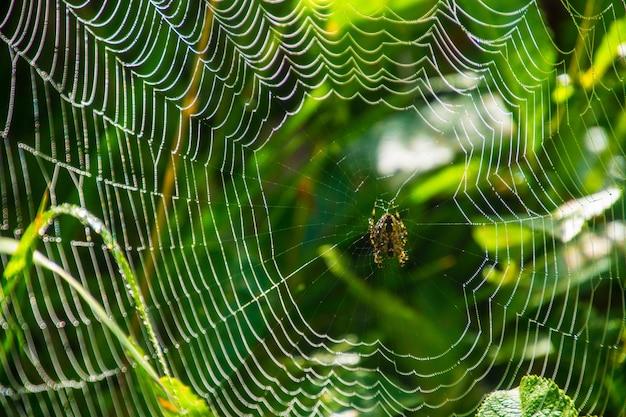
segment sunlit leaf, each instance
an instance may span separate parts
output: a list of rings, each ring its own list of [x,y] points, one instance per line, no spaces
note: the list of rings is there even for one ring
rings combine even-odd
[[[191,417],[212,417],[214,416],[204,400],[196,395],[190,388],[177,379],[172,377],[161,377],[160,381],[170,397],[158,396],[158,402],[163,412],[166,417],[188,416]]]
[[[552,380],[538,376],[533,375],[522,378],[519,388],[522,412],[522,416],[526,417],[537,416],[573,417],[578,415],[577,411],[573,402]]]
[[[560,104],[566,102],[574,94],[575,90],[572,82],[570,77],[566,74],[562,74],[561,76],[557,77],[557,83],[552,93],[552,98],[555,103]]]
[[[471,0],[460,0],[456,2],[465,10],[472,10],[472,17],[466,21],[483,44],[496,45],[490,52],[494,59],[489,61],[498,68],[498,77],[502,78],[510,96],[504,99],[511,104],[510,108],[518,125],[527,141],[525,151],[530,155],[539,148],[545,137],[544,127],[549,110],[550,94],[553,82],[553,72],[557,57],[551,30],[546,24],[540,8],[528,7],[528,2],[524,0],[510,0],[505,2],[498,0],[481,1]],[[524,23],[517,26],[514,36],[506,36],[511,28],[503,22],[508,14],[520,16]],[[520,49],[521,44],[526,46]],[[532,66],[528,65],[532,61]]]
[[[552,217],[544,222],[538,222],[526,223],[529,227],[543,230],[551,234],[564,242],[568,242],[578,236],[587,222],[595,217],[599,216],[614,205],[622,197],[622,190],[615,187],[611,187],[593,194],[569,201],[564,204],[554,211]]]
[[[607,32],[602,39],[594,54],[593,61],[589,69],[580,76],[580,82],[583,87],[588,89],[594,86],[604,75],[618,56],[622,56],[626,54],[626,18],[622,18],[613,22]]]
[[[482,404],[478,412],[477,417],[522,417],[519,391],[516,387],[516,389],[505,391],[497,391],[489,395]]]
[[[574,417],[578,414],[573,402],[552,380],[532,375],[523,377],[519,387],[508,391],[497,391],[489,395],[482,404],[476,417]]]
[[[447,167],[434,174],[423,181],[419,182],[411,191],[410,196],[411,200],[417,203],[427,201],[436,196],[448,196],[453,195],[463,181],[470,185],[475,183],[480,167],[479,163],[474,162],[466,165],[465,163],[457,164]]]
[[[485,268],[482,272],[485,279],[490,282],[496,285],[504,285],[509,284],[515,281],[519,276],[520,271],[517,262],[511,261],[505,265],[501,268],[493,266],[489,266]]]
[[[507,248],[511,249],[517,247],[530,244],[533,237],[533,231],[516,223],[503,223],[501,224],[474,226],[473,233],[474,240],[484,249],[489,252],[494,253]]]

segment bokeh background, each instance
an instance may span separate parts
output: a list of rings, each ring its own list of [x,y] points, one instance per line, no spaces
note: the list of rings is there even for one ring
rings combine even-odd
[[[331,415],[335,416],[472,415],[487,393],[517,386],[522,375],[537,374],[554,379],[585,413],[610,416],[626,413],[623,270],[626,233],[624,198],[626,120],[624,88],[626,31],[625,4],[618,0],[494,0],[280,1],[144,1],[94,2],[14,0],[0,4],[0,199],[2,236],[19,239],[44,200],[50,205],[69,203],[84,207],[104,222],[122,248],[137,277],[172,373],[208,402],[217,416]],[[111,416],[157,415],[159,410],[144,396],[133,367],[119,344],[62,279],[35,267],[26,285],[14,293],[1,315],[0,415]],[[59,217],[47,229],[39,249],[78,279],[127,333],[137,339],[157,368],[156,357],[114,261],[97,234],[71,218]],[[374,264],[367,223],[396,210],[408,230],[406,266],[388,258],[381,269]]]

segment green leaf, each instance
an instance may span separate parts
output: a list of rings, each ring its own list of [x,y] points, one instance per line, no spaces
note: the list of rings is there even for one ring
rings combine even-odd
[[[412,190],[410,196],[411,200],[417,203],[421,203],[427,201],[436,196],[450,196],[454,194],[459,187],[459,184],[475,184],[481,165],[477,162],[472,162],[468,164],[464,163],[456,164],[441,170],[424,181],[416,185]]]
[[[478,410],[477,417],[520,417],[522,416],[519,392],[517,388],[509,391],[497,391],[489,395]]]
[[[473,36],[481,40],[482,45],[489,45],[482,58],[486,65],[493,66],[485,82],[503,85],[499,89],[510,108],[519,127],[521,136],[528,141],[524,151],[529,154],[540,148],[545,134],[544,127],[550,108],[544,104],[549,103],[557,54],[550,29],[542,12],[537,3],[530,3],[526,0],[457,0],[456,5],[465,10],[471,10],[472,17],[465,22]],[[513,14],[519,17],[514,26],[510,24]]]
[[[580,83],[586,89],[593,87],[604,75],[612,64],[615,59],[626,52],[626,17],[613,22],[610,28],[605,34],[595,52],[591,67],[584,73],[580,77]]]
[[[519,389],[523,417],[543,416],[566,417],[576,417],[578,413],[572,400],[557,386],[555,382],[549,379],[534,375],[522,377]]]
[[[525,223],[527,227],[531,229],[549,233],[563,242],[568,242],[578,236],[588,221],[596,217],[600,216],[622,198],[622,192],[621,188],[613,187],[609,187],[596,193],[571,200],[558,207],[552,214],[551,218],[540,221],[531,221]]]
[[[416,311],[392,294],[388,292],[371,288],[360,278],[356,274],[351,268],[348,260],[336,246],[326,245],[322,245],[318,250],[319,255],[325,261],[327,266],[332,273],[346,283],[353,294],[361,300],[380,312],[386,319],[391,320],[400,321],[404,323],[416,323],[424,321]]]
[[[573,402],[552,380],[538,376],[532,375],[523,377],[519,387],[509,391],[497,391],[489,395],[478,410],[477,417],[576,417],[578,413]]]
[[[482,273],[484,278],[488,281],[496,285],[506,285],[511,283],[518,279],[520,275],[520,270],[518,264],[514,261],[510,260],[506,263],[500,268],[493,266],[488,266],[483,269]]]
[[[187,386],[177,379],[172,377],[161,377],[160,381],[167,394],[167,398],[159,395],[158,400],[161,410],[166,417],[186,416],[193,417],[213,417],[214,415],[210,410],[205,401],[199,397]]]
[[[565,82],[559,82],[557,79],[557,85],[552,93],[552,98],[555,103],[561,104],[567,101],[575,93],[575,89],[573,85],[569,81]]]
[[[422,15],[427,10],[433,7],[436,2],[429,0],[351,0],[333,2],[326,29],[332,35],[337,36],[341,33],[346,32],[358,22],[366,19],[366,17],[382,13],[386,10],[392,10],[396,12],[407,9],[416,9],[422,11]],[[319,4],[311,0],[308,4],[314,8],[319,8]]]
[[[537,360],[540,358],[544,358],[554,352],[555,348],[550,338],[546,336],[535,337],[534,331],[523,331],[518,333],[519,337],[516,339],[512,338],[507,340],[501,345],[493,347],[490,352],[490,357],[494,359],[497,364],[506,364],[517,359],[526,360]],[[522,339],[526,342],[521,343]]]
[[[444,349],[449,342],[443,333],[439,331],[437,325],[394,294],[388,291],[371,287],[353,271],[349,259],[334,245],[323,245],[318,248],[318,253],[330,271],[347,285],[349,291],[356,298],[378,313],[379,318],[385,323],[385,328],[398,344],[414,350],[426,346],[433,349]],[[405,331],[409,327],[415,338],[407,337]],[[420,354],[426,354],[426,350],[422,351],[414,351]]]
[[[472,234],[475,241],[485,250],[492,253],[521,246],[530,244],[533,237],[533,231],[514,223],[499,223],[501,224],[483,225],[474,227]]]
[[[5,297],[9,296],[16,282],[15,277],[31,267],[32,261],[33,253],[37,245],[39,236],[41,230],[46,228],[54,216],[54,214],[45,211],[45,206],[47,203],[47,192],[42,199],[38,212],[33,222],[27,228],[21,238],[18,246],[8,263],[3,275],[6,281],[3,284],[3,293]]]

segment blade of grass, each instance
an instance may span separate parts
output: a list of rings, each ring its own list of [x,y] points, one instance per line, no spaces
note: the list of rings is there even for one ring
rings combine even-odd
[[[214,415],[205,402],[191,391],[187,386],[177,379],[169,376],[160,377],[155,369],[151,366],[144,353],[131,336],[126,335],[116,322],[109,317],[105,310],[93,296],[74,277],[44,255],[31,247],[29,251],[30,255],[27,265],[34,264],[44,268],[57,275],[73,288],[91,309],[102,324],[108,328],[139,367],[142,372],[139,376],[140,384],[155,394],[160,408],[165,416],[190,415],[201,417],[210,417]],[[11,255],[25,253],[23,248],[19,250],[22,243],[13,239],[0,237],[0,253]],[[27,274],[29,270],[25,269],[22,273]],[[148,375],[149,381],[143,379]],[[12,279],[17,279],[13,275]]]
[[[151,321],[148,315],[144,300],[135,276],[121,248],[110,232],[99,219],[84,208],[70,204],[61,204],[38,214],[34,222],[29,225],[19,243],[4,272],[5,281],[2,286],[2,294],[0,302],[1,309],[17,283],[16,276],[29,267],[32,262],[32,257],[39,239],[54,219],[61,215],[68,215],[78,220],[84,225],[90,227],[95,233],[99,234],[108,249],[112,254],[120,269],[121,274],[129,289],[139,315],[164,373],[169,376],[169,369],[166,362]]]
[[[161,386],[158,374],[146,359],[144,354],[134,341],[128,336],[124,332],[108,315],[104,309],[92,295],[73,277],[58,265],[38,251],[34,250],[30,253],[34,264],[42,267],[56,274],[72,287],[83,300],[87,303],[101,323],[106,326],[117,339],[127,352],[155,383]],[[19,253],[21,242],[8,238],[0,238],[0,252],[11,255],[15,255]]]

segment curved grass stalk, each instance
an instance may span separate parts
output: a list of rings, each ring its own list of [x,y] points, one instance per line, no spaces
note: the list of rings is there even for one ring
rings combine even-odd
[[[155,351],[159,363],[165,374],[169,376],[169,369],[146,308],[145,303],[134,274],[121,248],[101,220],[83,208],[70,204],[65,203],[40,212],[32,223],[27,228],[4,272],[4,276],[6,281],[2,288],[3,293],[0,297],[0,309],[17,283],[17,275],[28,268],[32,262],[35,249],[40,238],[55,218],[61,215],[68,215],[78,220],[84,225],[89,227],[101,237],[106,246],[112,254],[119,267],[121,275],[129,289],[141,320],[148,334],[149,339]]]
[[[106,326],[122,345],[128,353],[146,373],[155,382],[160,385],[159,377],[157,373],[146,359],[144,354],[133,340],[128,336],[124,332],[108,315],[104,309],[94,297],[72,276],[57,264],[49,259],[39,251],[32,250],[32,263],[40,266],[56,274],[72,287],[85,302],[87,303],[101,323]],[[17,254],[21,243],[13,239],[7,238],[0,238],[0,253],[12,255]]]
[[[200,417],[214,417],[213,413],[204,401],[193,393],[189,388],[177,379],[169,376],[159,377],[157,372],[148,361],[144,353],[131,336],[126,335],[116,322],[109,317],[105,310],[93,296],[71,275],[40,252],[35,250],[32,245],[26,248],[23,243],[27,233],[20,242],[13,239],[0,237],[0,253],[12,255],[11,260],[5,271],[5,276],[8,269],[12,289],[15,285],[15,275],[20,272],[27,273],[26,269],[21,270],[17,269],[20,265],[28,266],[33,263],[53,272],[71,286],[92,310],[101,323],[107,327],[124,348],[129,356],[133,358],[144,374],[139,374],[141,382],[146,374],[152,383],[147,387],[153,390],[157,387],[156,397],[161,411],[165,417],[184,415]],[[2,303],[9,295],[5,291],[1,296]],[[10,262],[14,262],[13,266],[9,269]],[[35,240],[31,240],[31,244],[35,244]],[[28,257],[23,256],[28,252]],[[159,394],[161,391],[164,395]]]
[[[120,247],[102,221],[85,209],[71,204],[62,204],[45,211],[41,209],[33,222],[28,227],[19,242],[13,239],[0,238],[0,252],[12,255],[3,274],[5,279],[0,296],[0,309],[3,307],[19,281],[18,277],[21,273],[28,275],[28,268],[34,263],[56,274],[69,284],[90,307],[96,316],[114,335],[143,372],[139,376],[147,375],[151,381],[150,387],[155,387],[165,395],[155,394],[160,408],[164,416],[191,415],[199,417],[210,417],[214,415],[205,402],[197,396],[185,385],[177,379],[170,376],[166,362],[147,311],[143,297],[134,274]],[[135,303],[140,318],[147,332],[165,376],[160,377],[158,372],[154,369],[137,343],[129,336],[109,317],[104,309],[92,295],[70,274],[36,250],[36,245],[51,222],[60,215],[68,215],[75,218],[98,234],[112,254],[129,289]]]

